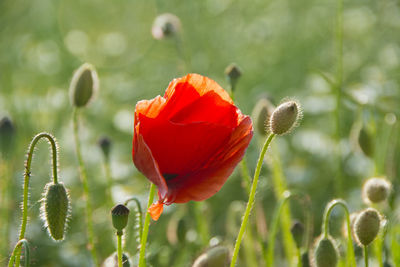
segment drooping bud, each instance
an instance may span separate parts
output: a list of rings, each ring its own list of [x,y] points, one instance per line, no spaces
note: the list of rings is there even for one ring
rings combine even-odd
[[[224,267],[229,265],[230,261],[229,249],[223,246],[217,246],[210,249],[206,252],[199,256],[194,263],[192,267]]]
[[[49,183],[45,185],[45,190],[43,196],[41,210],[41,216],[45,223],[45,227],[47,227],[49,235],[56,241],[63,240],[67,224],[67,219],[69,214],[70,202],[68,193],[63,183]]]
[[[236,84],[242,73],[240,69],[235,63],[232,63],[226,67],[225,72],[226,77],[231,86],[231,87],[233,91],[236,85]]]
[[[108,137],[104,136],[98,140],[98,144],[102,151],[106,159],[108,159],[110,154],[111,146],[112,145],[111,141]]]
[[[119,204],[118,204],[111,210],[113,227],[117,230],[117,234],[122,234],[123,229],[127,226],[129,214],[130,211],[129,210],[125,205]]]
[[[288,101],[279,105],[274,111],[271,116],[270,121],[270,128],[271,132],[277,135],[283,135],[288,133],[295,127],[296,127],[301,117],[301,109],[299,104],[295,101]]]
[[[255,128],[259,133],[259,134],[264,135],[267,133],[267,126],[269,122],[271,116],[275,108],[275,107],[268,98],[261,98],[257,103],[254,108],[252,114],[252,116],[254,120],[254,124]]]
[[[179,33],[181,30],[181,24],[180,20],[176,15],[168,13],[167,13],[157,16],[153,24],[152,29],[152,34],[155,39],[160,40],[166,38],[172,37]]]
[[[318,267],[333,267],[337,266],[338,260],[338,252],[334,242],[331,237],[326,238],[322,237],[320,237],[317,241],[314,252],[314,258],[315,266]]]
[[[374,240],[378,234],[380,227],[381,217],[377,210],[369,208],[362,211],[358,216],[355,222],[354,227],[354,233],[357,241],[360,246],[362,245],[366,246],[370,244]]]
[[[118,267],[118,257],[117,253],[114,253],[108,257],[104,262],[102,265],[102,267]],[[130,267],[131,265],[129,257],[129,254],[125,253],[123,253],[122,256],[122,267]]]
[[[391,189],[391,183],[387,180],[384,178],[377,177],[373,177],[373,178],[368,179],[364,184],[362,188],[362,194],[364,202],[368,204],[373,203],[378,203],[386,200],[388,197],[390,193]]]
[[[5,117],[0,120],[0,153],[5,153],[3,154],[9,153],[11,149],[14,141],[15,131],[15,130],[14,126],[12,122],[8,117]]]
[[[74,74],[69,88],[70,98],[72,105],[79,108],[87,106],[90,101],[98,90],[99,84],[99,79],[96,71],[92,65],[85,63],[76,70]]]
[[[304,225],[300,222],[296,220],[297,221],[294,221],[290,229],[294,240],[296,244],[297,248],[301,248],[303,240],[305,229]]]

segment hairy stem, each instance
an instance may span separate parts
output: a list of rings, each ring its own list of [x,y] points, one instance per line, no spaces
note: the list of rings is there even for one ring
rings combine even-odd
[[[31,174],[31,167],[34,149],[39,140],[45,137],[49,142],[51,146],[52,154],[52,165],[53,181],[56,185],[58,182],[58,177],[57,170],[58,172],[57,159],[57,147],[56,142],[54,137],[48,133],[38,133],[32,140],[29,146],[27,157],[25,164],[24,180],[23,191],[22,216],[22,221],[20,230],[19,239],[20,240],[24,239],[25,235],[28,218],[28,207],[29,185]],[[19,267],[20,263],[21,245],[16,251],[15,266]]]
[[[137,221],[138,226],[137,232],[138,230],[139,243],[140,243],[142,238],[143,224],[143,214],[141,206],[139,201],[136,197],[132,197],[132,198],[127,199],[124,204],[126,207],[130,201],[134,201],[136,205],[137,209],[136,219]],[[134,253],[135,255],[137,251],[134,251]],[[136,225],[136,222],[135,223]]]
[[[145,255],[145,251],[147,240],[149,228],[150,218],[150,214],[147,210],[146,212],[145,221],[143,227],[143,231],[141,240],[140,245],[139,264],[139,267],[144,267],[146,266]],[[155,184],[151,183],[148,202],[147,209],[150,207],[153,202],[155,190]]]
[[[93,264],[98,267],[97,255],[96,248],[94,244],[94,235],[92,215],[92,206],[89,194],[89,187],[87,175],[82,156],[80,142],[79,137],[78,116],[78,112],[77,108],[74,108],[73,113],[73,128],[75,143],[75,148],[78,160],[80,178],[82,182],[83,190],[83,196],[85,200],[86,208],[85,206],[86,212],[87,233],[88,239],[88,247],[90,251],[92,258]]]
[[[254,202],[258,180],[260,174],[263,161],[266,152],[272,140],[275,135],[271,133],[266,140],[262,148],[257,164],[252,184],[248,202],[239,232],[235,245],[231,263],[229,266],[234,267],[236,263],[240,247],[241,242],[245,231],[250,214]]]
[[[8,267],[13,267],[14,263],[14,262],[18,262],[16,260],[17,256],[19,258],[22,245],[24,246],[25,252],[25,258],[24,265],[25,267],[29,267],[30,265],[30,253],[29,244],[27,240],[26,239],[22,239],[18,241],[13,251],[8,264]]]
[[[328,203],[328,204],[325,209],[322,226],[322,231],[324,238],[327,238],[329,233],[329,221],[330,215],[334,207],[338,205],[343,207],[345,211],[346,220],[347,228],[348,243],[347,250],[347,265],[350,266],[356,266],[356,264],[353,246],[350,221],[350,216],[349,211],[347,205],[345,201],[340,199],[335,199]]]

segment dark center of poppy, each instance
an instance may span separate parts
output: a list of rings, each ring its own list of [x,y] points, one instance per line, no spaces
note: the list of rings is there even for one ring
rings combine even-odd
[[[171,174],[166,173],[162,174],[165,179],[166,181],[167,179],[167,181],[172,179],[178,176],[178,174]]]

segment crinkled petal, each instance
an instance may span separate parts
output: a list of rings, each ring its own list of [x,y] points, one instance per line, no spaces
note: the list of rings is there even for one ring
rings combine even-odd
[[[244,115],[239,125],[233,132],[227,144],[220,149],[222,150],[209,160],[208,165],[180,180],[179,183],[173,183],[176,178],[169,183],[166,203],[170,204],[174,202],[179,203],[183,203],[192,200],[200,201],[209,198],[219,191],[227,179],[232,173],[237,164],[240,162],[244,155],[246,149],[251,140],[253,133],[251,119],[247,116]]]

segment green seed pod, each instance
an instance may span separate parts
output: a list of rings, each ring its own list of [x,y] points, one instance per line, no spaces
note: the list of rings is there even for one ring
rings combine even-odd
[[[293,101],[288,101],[281,104],[276,108],[272,114],[270,120],[270,124],[269,122],[271,132],[277,135],[283,135],[289,133],[293,128],[297,126],[298,122],[301,117],[301,111],[300,106],[297,102]]]
[[[118,267],[118,257],[117,253],[114,253],[108,257],[104,262],[102,265],[102,267]],[[125,267],[130,267],[131,265],[128,253],[123,253],[122,256],[122,266]]]
[[[172,37],[179,33],[181,30],[181,24],[180,20],[176,15],[168,13],[167,13],[157,16],[153,24],[152,29],[152,34],[155,39],[159,40]]]
[[[391,183],[387,180],[384,178],[375,177],[368,179],[364,184],[362,188],[362,194],[364,202],[368,204],[373,203],[378,203],[386,200],[388,197],[390,193],[391,189]]]
[[[233,91],[236,85],[236,84],[242,73],[239,67],[234,63],[233,63],[226,67],[225,72],[226,77],[231,86],[231,88]]]
[[[364,125],[363,124],[358,134],[358,143],[361,150],[365,155],[371,158],[373,157],[374,151],[374,142],[372,132]]]
[[[79,108],[87,106],[90,101],[98,90],[99,85],[99,81],[97,73],[93,66],[87,63],[85,63],[76,70],[74,74],[69,88],[70,98],[72,105]]]
[[[112,143],[111,144],[111,140],[107,137],[103,136],[98,140],[98,144],[102,151],[106,159],[110,158],[109,157],[110,152]]]
[[[252,115],[254,122],[255,129],[259,132],[260,135],[266,135],[267,131],[267,125],[272,114],[275,108],[275,106],[271,103],[269,99],[265,98],[261,98],[257,103],[254,108],[252,114]]]
[[[297,221],[294,221],[290,229],[294,240],[296,244],[297,248],[301,248],[305,231],[305,229],[304,225],[300,222],[296,220]]]
[[[5,117],[0,120],[0,153],[2,153],[6,154],[10,152],[12,148],[15,137],[15,128],[12,122],[8,117]]]
[[[228,266],[230,262],[230,256],[229,249],[223,246],[217,246],[210,249],[206,252],[199,256],[194,263],[192,267],[221,267]]]
[[[45,188],[44,196],[42,200],[41,212],[41,216],[45,223],[45,227],[47,227],[49,235],[56,241],[63,240],[67,224],[67,219],[69,214],[70,202],[68,193],[63,183],[48,183]]]
[[[117,234],[122,234],[122,230],[127,226],[129,214],[130,211],[129,210],[125,205],[119,204],[118,204],[111,210],[112,218],[112,222],[115,229],[117,230]]]
[[[317,241],[314,252],[314,262],[316,267],[333,267],[337,266],[338,260],[338,252],[333,240],[331,237],[326,238],[320,237]]]
[[[355,222],[354,227],[354,232],[356,239],[357,243],[361,246],[362,245],[366,246],[370,244],[374,240],[378,234],[380,227],[381,217],[377,210],[369,208],[362,211],[358,216]]]

